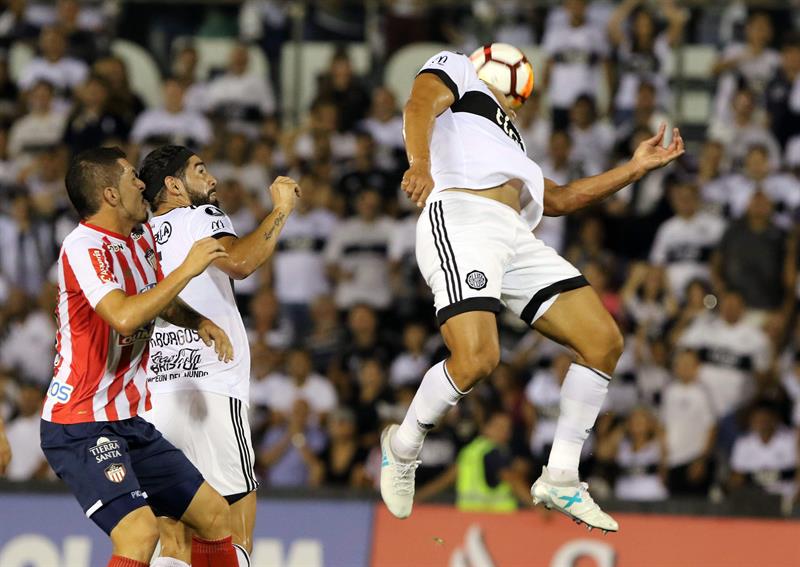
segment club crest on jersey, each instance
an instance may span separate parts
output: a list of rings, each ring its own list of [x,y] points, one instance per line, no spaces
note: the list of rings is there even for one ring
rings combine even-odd
[[[484,273],[477,270],[473,270],[467,274],[466,278],[466,282],[470,288],[477,290],[481,290],[486,287],[487,283],[487,279]]]
[[[120,446],[118,441],[110,439],[106,437],[101,437],[97,439],[95,446],[89,446],[89,451],[96,461],[98,463],[114,458],[121,458]],[[123,479],[124,477],[124,468],[123,470]]]
[[[147,261],[153,269],[153,270],[157,270],[156,254],[153,250],[148,248],[146,252],[145,253],[145,257]]]
[[[213,216],[224,216],[224,213],[218,208],[214,206],[210,205],[209,205],[204,208],[204,210],[208,215]]]
[[[108,263],[105,254],[103,250],[98,248],[89,248],[88,251],[90,259],[99,280],[104,283],[111,283],[115,281],[114,276]]]
[[[170,238],[172,231],[170,222],[164,222],[159,228],[158,233],[156,233],[155,238],[158,245],[164,245]]]
[[[125,478],[126,474],[126,470],[124,465],[119,463],[114,463],[109,466],[104,471],[106,478],[112,482],[117,483],[121,483]]]

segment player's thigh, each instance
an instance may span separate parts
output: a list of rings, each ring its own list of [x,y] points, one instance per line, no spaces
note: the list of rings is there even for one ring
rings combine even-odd
[[[550,309],[558,296],[572,290],[588,286],[588,282],[575,267],[532,234],[520,219],[517,224],[517,245],[514,256],[508,267],[503,281],[502,298],[510,310],[520,317],[527,325],[531,326]]]
[[[447,363],[446,372],[459,390],[463,392],[473,387],[476,383],[490,374],[499,363],[500,351],[496,317],[495,313],[484,311],[471,311],[459,314],[447,320],[441,327],[441,332],[451,356]]]
[[[534,322],[533,327],[546,336],[570,348],[576,353],[579,362],[600,370],[609,374],[613,372],[623,347],[623,338],[615,321],[602,304],[598,295],[591,287],[583,287],[560,294],[551,307]]]
[[[482,197],[451,192],[440,200],[428,204],[420,216],[417,227],[416,255],[420,270],[433,293],[437,317],[441,326],[457,315],[476,311],[499,313],[502,307],[500,300],[504,270],[514,251],[514,232],[509,223],[515,213],[508,207]]]
[[[233,542],[241,546],[249,553],[252,551],[253,542],[252,540],[254,527],[256,521],[257,499],[256,492],[251,492],[242,498],[230,504],[231,528]]]

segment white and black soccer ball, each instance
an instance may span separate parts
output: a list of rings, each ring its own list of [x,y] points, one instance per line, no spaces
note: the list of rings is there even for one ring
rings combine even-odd
[[[513,99],[513,106],[518,107],[522,105],[532,92],[534,84],[534,77],[533,68],[522,51],[511,45],[503,43],[491,43],[477,49],[470,55],[470,59],[477,70],[479,78]]]

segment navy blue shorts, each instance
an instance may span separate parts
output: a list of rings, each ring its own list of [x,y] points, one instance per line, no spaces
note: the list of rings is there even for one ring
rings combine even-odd
[[[142,505],[149,504],[156,514],[180,519],[203,481],[202,475],[183,453],[162,437],[152,424],[138,417],[114,422],[96,422],[64,425],[41,420],[41,446],[50,465],[59,477],[68,485],[87,515],[108,533],[125,514]],[[109,521],[107,514],[94,514],[113,502],[116,513]]]

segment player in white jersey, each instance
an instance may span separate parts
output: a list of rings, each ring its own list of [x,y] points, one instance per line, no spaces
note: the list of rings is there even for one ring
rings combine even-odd
[[[142,164],[142,178],[146,184],[145,194],[154,213],[150,223],[160,249],[162,269],[166,275],[179,265],[196,241],[209,237],[217,239],[229,256],[213,264],[182,291],[180,298],[203,315],[214,320],[230,337],[234,354],[231,363],[222,364],[213,351],[204,345],[197,334],[165,322],[156,327],[151,343],[151,357],[148,369],[148,383],[153,395],[153,409],[145,415],[169,441],[181,449],[231,505],[234,544],[240,546],[240,560],[243,564],[252,547],[252,533],[255,521],[257,483],[253,468],[255,461],[247,415],[250,372],[250,356],[247,335],[235,301],[231,279],[243,279],[255,271],[272,255],[285,222],[294,208],[300,190],[294,180],[279,176],[270,188],[274,209],[251,234],[238,238],[230,219],[217,207],[216,182],[199,156],[183,146],[163,146],[150,153]],[[188,563],[190,535],[187,528],[171,519],[160,518],[162,557],[171,557]]]
[[[638,147],[629,163],[601,174],[561,186],[543,177],[540,167],[526,156],[524,144],[512,120],[513,115],[504,96],[479,79],[470,59],[461,54],[444,51],[429,59],[417,76],[404,111],[404,133],[410,166],[403,177],[402,188],[423,211],[418,220],[416,252],[420,269],[433,292],[441,331],[451,356],[428,370],[401,425],[390,425],[382,434],[381,494],[391,513],[403,519],[412,512],[415,468],[426,433],[437,425],[446,412],[497,366],[500,354],[496,315],[504,304],[539,332],[574,350],[575,357],[562,386],[559,418],[548,465],[531,489],[534,503],[541,502],[593,527],[616,532],[618,523],[599,509],[578,477],[580,451],[596,420],[623,344],[621,332],[578,270],[531,234],[542,217],[568,214],[608,196],[683,154],[683,142],[676,128],[669,148],[661,147],[665,127]]]

